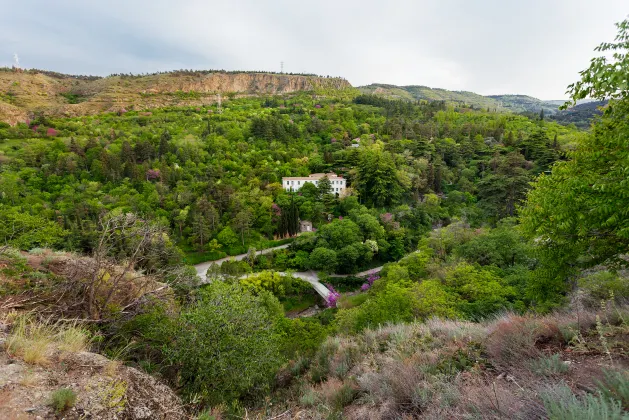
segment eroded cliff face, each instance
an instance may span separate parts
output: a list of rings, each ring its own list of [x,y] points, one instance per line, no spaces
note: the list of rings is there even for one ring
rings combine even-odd
[[[345,79],[294,75],[258,73],[232,73],[218,72],[206,74],[200,73],[174,73],[136,77],[125,77],[115,76],[92,80],[85,80],[68,77],[52,77],[41,73],[0,71],[0,120],[13,125],[27,120],[29,116],[37,112],[53,116],[76,116],[115,111],[132,108],[143,109],[177,105],[184,106],[207,105],[215,102],[218,94],[233,96],[284,94],[302,91],[310,91],[322,93],[353,88]]]

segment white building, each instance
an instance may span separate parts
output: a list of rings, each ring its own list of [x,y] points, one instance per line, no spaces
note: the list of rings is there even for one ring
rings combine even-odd
[[[346,190],[346,179],[331,172],[327,174],[321,173],[310,174],[308,177],[282,177],[282,186],[287,191],[298,191],[305,183],[309,182],[317,186],[319,181],[325,176],[329,179],[331,186],[331,192],[340,195]]]

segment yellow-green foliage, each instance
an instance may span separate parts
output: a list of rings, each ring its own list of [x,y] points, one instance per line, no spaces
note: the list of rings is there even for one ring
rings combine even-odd
[[[121,380],[113,380],[106,385],[101,394],[102,401],[108,408],[113,409],[117,412],[122,412],[126,405],[127,401],[126,397],[126,393],[128,385],[125,381]]]
[[[258,274],[249,276],[240,281],[242,286],[255,293],[257,293],[264,290],[272,292],[276,296],[283,296],[285,292],[284,282],[281,275],[278,272],[264,271]]]

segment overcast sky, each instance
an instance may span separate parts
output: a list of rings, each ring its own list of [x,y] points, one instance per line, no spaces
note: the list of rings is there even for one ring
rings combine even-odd
[[[105,75],[121,72],[141,73],[185,68],[198,69],[261,70],[279,71],[282,60],[286,72],[303,72],[346,77],[354,86],[372,83],[420,85],[488,94],[516,93],[527,94],[543,99],[562,99],[568,84],[578,79],[578,71],[586,68],[599,42],[613,40],[616,31],[614,24],[629,15],[629,2],[625,0],[408,0],[355,1],[335,0],[221,0],[0,0],[0,65],[10,66],[16,52],[23,67],[47,69],[65,73]]]

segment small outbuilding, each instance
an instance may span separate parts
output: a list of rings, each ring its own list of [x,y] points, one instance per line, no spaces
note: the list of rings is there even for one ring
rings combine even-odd
[[[300,232],[312,232],[313,230],[312,222],[311,221],[303,220],[301,221],[300,222]]]

